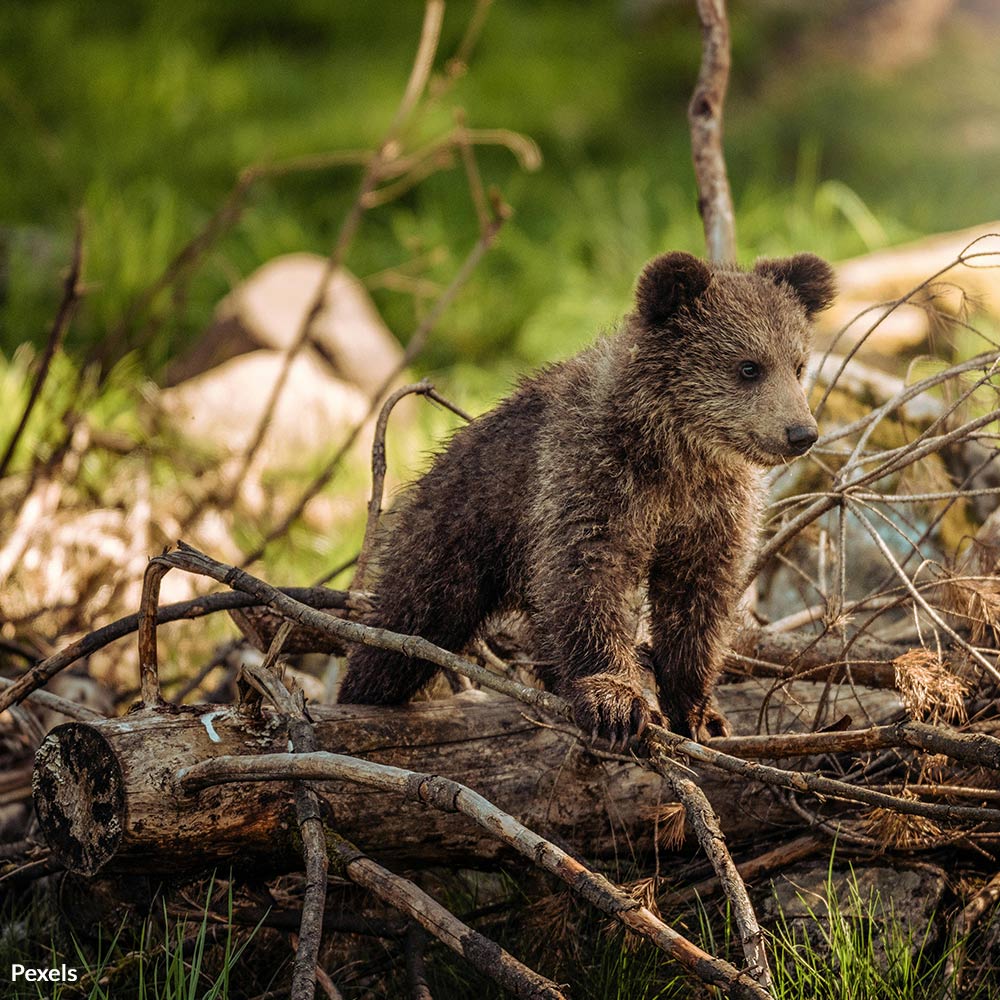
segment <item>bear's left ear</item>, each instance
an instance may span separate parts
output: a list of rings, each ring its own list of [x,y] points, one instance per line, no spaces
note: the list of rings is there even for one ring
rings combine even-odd
[[[648,263],[639,277],[636,288],[636,312],[649,327],[657,328],[668,322],[681,307],[691,304],[701,296],[712,280],[712,273],[707,264],[690,254],[677,251],[660,255]]]
[[[754,272],[771,280],[776,284],[785,284],[794,292],[804,307],[809,318],[829,306],[836,295],[836,284],[833,270],[827,262],[812,253],[801,253],[788,258],[758,260],[754,267]]]

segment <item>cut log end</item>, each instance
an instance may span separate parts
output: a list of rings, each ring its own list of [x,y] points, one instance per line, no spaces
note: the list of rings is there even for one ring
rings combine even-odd
[[[99,730],[87,725],[72,723],[55,727],[37,752],[33,774],[33,792],[39,823],[58,860],[70,870],[87,875],[95,874],[116,854],[125,828],[126,799],[122,771],[114,751]]]

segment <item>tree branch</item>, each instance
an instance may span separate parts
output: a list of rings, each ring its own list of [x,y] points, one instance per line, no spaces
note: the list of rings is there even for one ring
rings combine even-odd
[[[688,111],[694,165],[699,195],[699,210],[703,220],[708,256],[715,263],[728,263],[736,260],[735,219],[722,146],[722,117],[730,66],[730,42],[725,0],[696,0],[702,31],[702,59],[698,78]]]

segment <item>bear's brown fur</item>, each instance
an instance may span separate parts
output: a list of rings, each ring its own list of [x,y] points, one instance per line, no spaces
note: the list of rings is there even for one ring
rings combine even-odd
[[[649,263],[638,281],[635,308],[616,334],[526,380],[513,395],[457,433],[423,478],[408,490],[380,547],[376,608],[368,622],[458,651],[467,645],[490,615],[517,608],[529,613],[536,638],[543,682],[570,700],[581,728],[617,743],[639,734],[654,714],[639,691],[633,595],[645,583],[650,607],[651,658],[659,687],[659,704],[676,732],[699,736],[728,731],[709,703],[757,529],[761,469],[807,451],[817,431],[799,380],[807,357],[811,317],[831,302],[835,286],[830,265],[810,254],[758,262],[751,271],[709,265],[687,254],[670,252]],[[338,700],[351,703],[405,703],[436,674],[436,666],[372,647],[354,649]]]

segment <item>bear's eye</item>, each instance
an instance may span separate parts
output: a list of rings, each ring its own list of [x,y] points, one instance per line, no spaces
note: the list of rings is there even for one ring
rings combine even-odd
[[[801,380],[804,370],[804,364],[800,363],[796,370],[796,377]]]
[[[756,381],[761,376],[761,368],[758,363],[751,361],[745,361],[740,364],[739,371],[740,377],[746,381]]]

